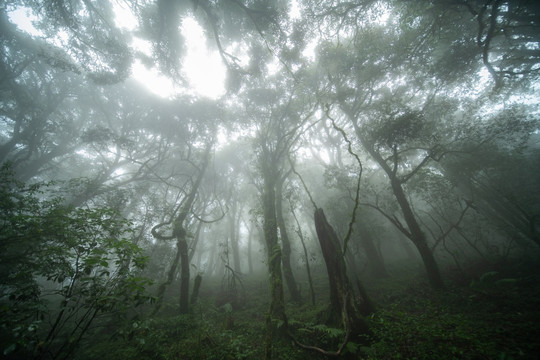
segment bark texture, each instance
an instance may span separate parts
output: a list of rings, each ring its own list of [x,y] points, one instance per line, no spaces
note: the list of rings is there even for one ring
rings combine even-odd
[[[291,247],[287,229],[283,214],[282,197],[283,184],[285,178],[282,178],[277,185],[276,194],[276,217],[281,237],[282,257],[283,275],[292,300],[299,303],[301,302],[301,295],[296,283],[290,262],[291,252]]]
[[[346,331],[353,335],[369,333],[369,327],[357,308],[353,296],[353,291],[346,273],[346,266],[345,261],[339,240],[333,228],[328,222],[322,209],[316,209],[314,216],[317,234],[326,265],[329,278],[330,288],[330,305],[328,311],[327,322],[333,324],[343,323]]]
[[[273,339],[277,336],[285,335],[287,328],[287,318],[285,312],[285,307],[283,289],[283,281],[281,268],[282,260],[282,252],[278,240],[278,228],[276,216],[276,176],[276,172],[266,168],[263,172],[264,187],[263,192],[263,229],[267,254],[267,260],[270,283],[270,306],[266,321],[267,329],[265,351],[265,359],[272,359],[272,353]]]

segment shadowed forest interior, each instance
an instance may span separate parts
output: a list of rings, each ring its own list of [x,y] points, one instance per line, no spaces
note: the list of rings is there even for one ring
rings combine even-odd
[[[4,359],[379,359],[540,359],[540,4],[533,0],[272,0],[2,0],[0,8],[0,355]]]

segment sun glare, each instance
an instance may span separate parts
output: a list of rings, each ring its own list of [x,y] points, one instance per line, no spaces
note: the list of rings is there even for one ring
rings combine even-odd
[[[212,98],[217,98],[225,93],[224,83],[225,83],[226,70],[217,51],[210,51],[206,45],[206,39],[204,35],[203,30],[197,22],[192,18],[187,17],[182,22],[181,30],[186,42],[187,53],[183,60],[183,72],[186,76],[194,92],[198,94]]]
[[[200,25],[192,17],[185,17],[179,29],[185,40],[186,46],[186,52],[182,60],[182,72],[187,80],[190,88],[182,89],[171,79],[160,73],[156,67],[148,68],[139,61],[135,61],[132,67],[132,77],[143,84],[151,91],[163,97],[171,97],[181,92],[217,99],[225,93],[225,84],[226,70],[217,51],[209,49],[206,44],[206,38]],[[13,22],[22,30],[34,36],[44,37],[43,33],[34,27],[33,22],[39,19],[29,8],[21,7],[11,11],[8,15]],[[115,14],[115,25],[121,29],[128,31],[134,31],[137,27],[137,18],[128,7],[115,3],[113,7]],[[151,57],[151,43],[133,36],[130,46],[135,50],[140,51]],[[61,47],[64,34],[59,33],[59,38],[52,42]]]
[[[182,65],[182,72],[186,78],[190,87],[186,89],[180,89],[175,84],[174,79],[169,79],[155,68],[150,69],[139,62],[135,62],[132,69],[132,76],[153,92],[164,97],[170,97],[181,92],[186,92],[211,98],[218,98],[225,93],[225,82],[226,70],[217,51],[208,50],[203,30],[192,17],[183,18],[182,24],[179,28],[186,42],[186,53],[183,58]],[[121,28],[133,31],[137,26],[136,19],[127,7],[115,6],[116,20],[116,25]],[[131,44],[133,48],[151,56],[151,43],[134,37]]]
[[[154,93],[162,97],[166,98],[174,96],[177,92],[175,89],[175,85],[171,79],[161,74],[160,74],[158,70],[154,68],[150,69],[145,66],[138,60],[133,63],[132,69],[132,77],[136,80],[143,84],[147,88]]]
[[[16,24],[18,28],[34,36],[45,36],[42,32],[34,27],[33,22],[37,20],[37,16],[32,13],[30,9],[23,7],[14,10],[8,13],[9,19]]]

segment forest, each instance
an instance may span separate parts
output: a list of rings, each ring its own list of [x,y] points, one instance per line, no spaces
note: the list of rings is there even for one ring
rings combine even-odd
[[[0,351],[2,359],[108,359],[428,359],[540,359],[540,2],[530,0],[0,0]]]

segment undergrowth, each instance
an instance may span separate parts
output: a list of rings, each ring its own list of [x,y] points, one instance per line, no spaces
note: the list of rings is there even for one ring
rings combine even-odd
[[[346,348],[343,358],[376,360],[393,359],[494,359],[498,360],[539,359],[540,349],[540,277],[534,269],[524,270],[516,266],[505,271],[489,269],[472,277],[466,281],[449,281],[444,291],[434,291],[412,271],[401,271],[393,278],[367,283],[368,290],[373,294],[378,307],[377,311],[367,318],[373,332],[368,341],[351,340]],[[201,296],[202,300],[192,308],[190,315],[176,315],[172,299],[168,311],[155,317],[129,321],[117,327],[113,335],[96,333],[86,347],[79,352],[78,358],[86,360],[95,359],[260,359],[264,358],[265,318],[268,304],[266,291],[260,291],[260,282],[246,283],[248,298],[244,308],[234,310],[226,304],[217,308],[211,296]],[[321,296],[315,307],[310,304],[288,304],[289,327],[298,339],[308,344],[335,351],[345,336],[343,329],[329,327],[316,321],[328,300]],[[277,339],[272,352],[275,359],[325,359],[321,354],[300,349],[289,339]],[[320,284],[318,294],[324,294],[326,284]]]

